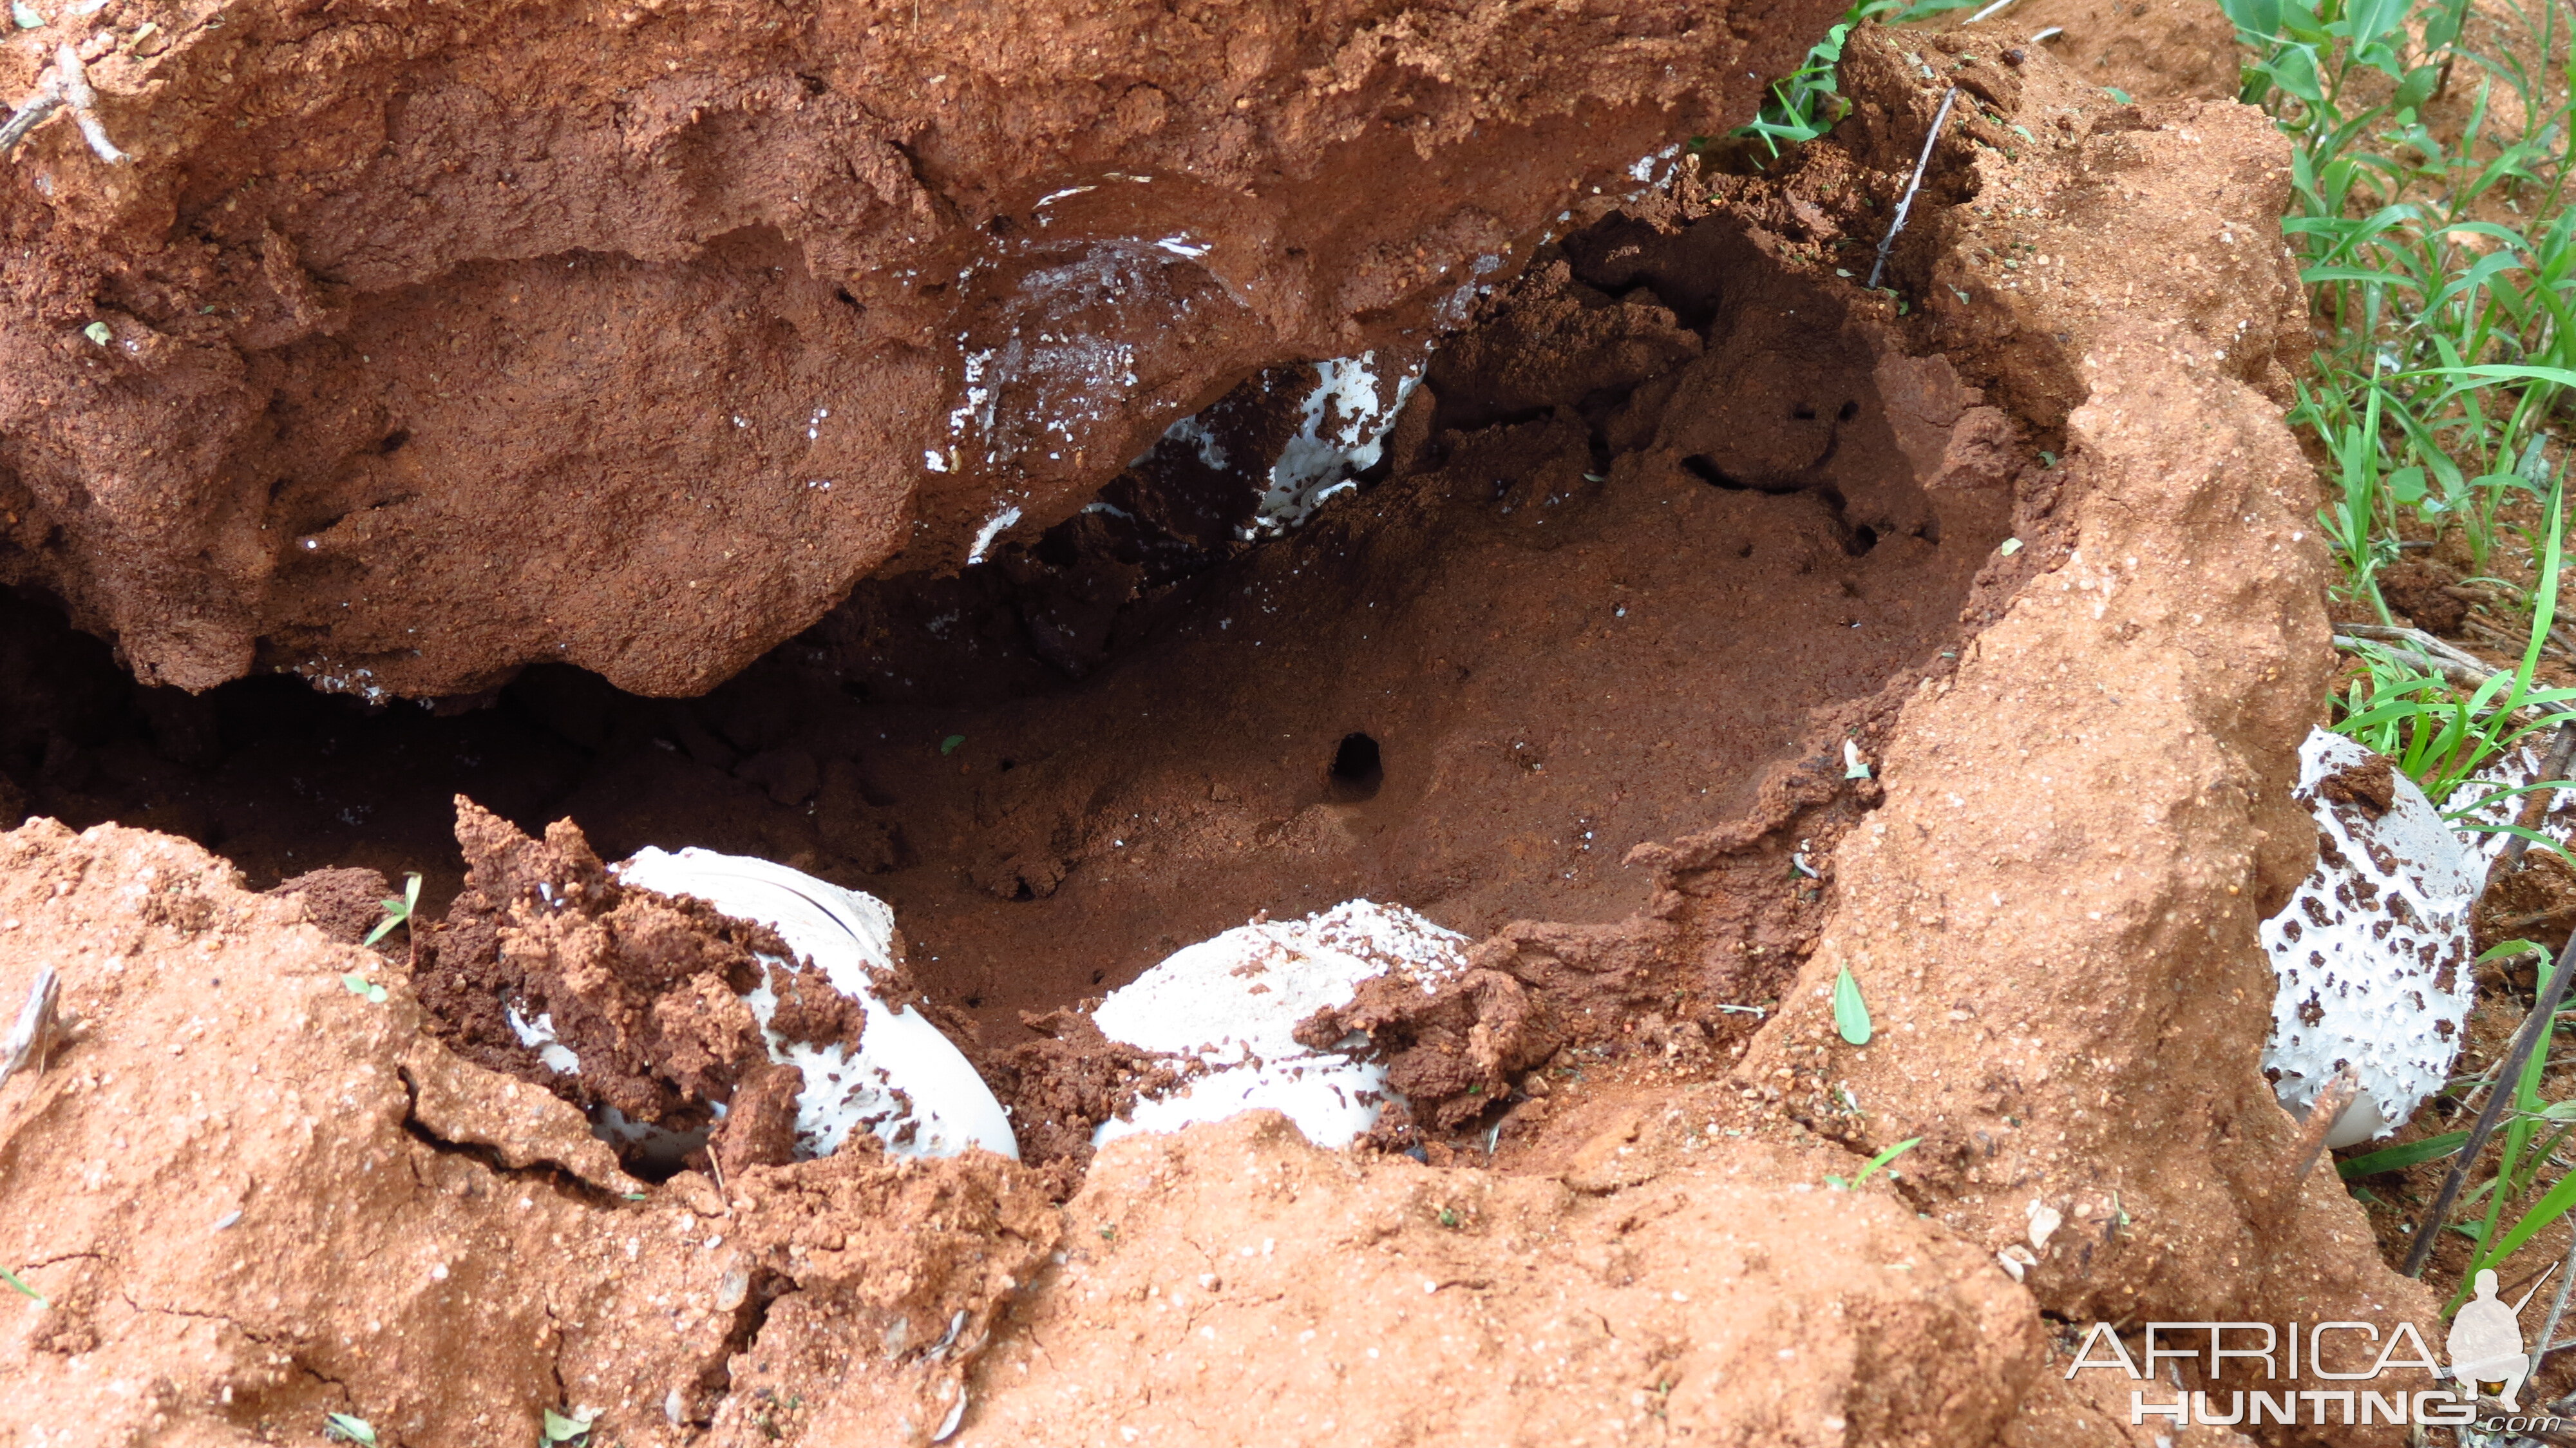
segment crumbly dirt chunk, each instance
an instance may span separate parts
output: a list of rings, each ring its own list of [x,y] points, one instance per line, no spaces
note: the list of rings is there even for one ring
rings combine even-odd
[[[480,1063],[544,1086],[585,1108],[603,1106],[681,1131],[704,1122],[709,1104],[728,1102],[746,1074],[769,1066],[768,1050],[743,995],[761,982],[761,955],[782,963],[771,968],[781,1001],[777,1026],[789,1040],[856,1042],[865,1017],[765,927],[721,915],[702,902],[619,885],[569,819],[553,824],[541,842],[459,796],[456,833],[468,863],[466,883],[441,928],[429,933],[415,985],[453,1047]],[[557,1073],[510,1026],[512,1008],[528,1023],[547,1016],[557,1039],[580,1059],[578,1073]]]
[[[2536,846],[2525,853],[2517,867],[2508,869],[2500,862],[2492,871],[2471,915],[2475,946],[2481,953],[2513,938],[2533,941],[2555,952],[2563,948],[2576,924],[2576,869],[2556,852]]]
[[[794,1159],[797,1099],[804,1086],[803,1072],[782,1062],[750,1067],[732,1094],[725,1117],[710,1136],[710,1150],[729,1178],[738,1178],[754,1166],[785,1166]]]
[[[2376,576],[2379,590],[2392,609],[2406,616],[2415,626],[2440,636],[2458,636],[2468,615],[2472,600],[2458,592],[2459,576],[2447,567],[2431,560],[2407,559],[2387,567]]]
[[[1045,1166],[1061,1200],[1078,1187],[1092,1157],[1091,1136],[1099,1122],[1128,1114],[1141,1094],[1171,1089],[1196,1072],[1196,1063],[1138,1050],[1107,1039],[1087,1013],[1069,1008],[1024,1022],[1034,1038],[989,1054],[979,1063],[984,1076],[1010,1111],[1023,1160]]]
[[[335,867],[307,872],[279,883],[266,893],[276,897],[295,900],[304,907],[306,918],[332,938],[350,944],[360,944],[385,918],[384,900],[395,897],[387,878],[375,870],[353,867]]]
[[[2395,801],[2395,774],[2392,762],[2383,756],[2375,756],[2365,762],[2341,769],[2319,781],[2318,792],[2334,805],[2355,809],[2372,818],[2383,816]]]

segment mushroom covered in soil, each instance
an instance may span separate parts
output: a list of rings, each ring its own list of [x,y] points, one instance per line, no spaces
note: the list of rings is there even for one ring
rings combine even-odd
[[[1383,1065],[1358,1058],[1367,1038],[1354,1035],[1331,1049],[1315,1049],[1296,1040],[1297,1027],[1320,1011],[1348,1004],[1363,983],[1389,974],[1410,980],[1427,993],[1464,972],[1470,940],[1403,907],[1362,900],[1349,901],[1299,921],[1256,921],[1180,950],[1106,998],[1093,1017],[1103,1035],[1133,1047],[1194,1058],[1205,1071],[1139,1101],[1128,1118],[1103,1120],[1094,1132],[1095,1146],[1139,1132],[1168,1132],[1258,1109],[1280,1110],[1318,1147],[1338,1149],[1369,1131],[1392,1096]]]
[[[2320,834],[2316,867],[2281,912],[2261,926],[2261,939],[2277,974],[2273,1028],[2263,1063],[2285,1108],[2302,1112],[2337,1071],[2349,1063],[2362,1089],[2326,1136],[2330,1147],[2349,1147],[2395,1130],[2447,1079],[2474,995],[2470,911],[2480,889],[2471,856],[2419,788],[2387,760],[2345,736],[2316,728],[2303,744],[2297,798],[2311,809]]]
[[[795,1139],[800,1156],[830,1155],[855,1128],[867,1125],[894,1155],[939,1158],[977,1147],[1017,1160],[1016,1138],[1002,1107],[968,1061],[937,1027],[909,1005],[888,1005],[876,981],[895,972],[893,912],[884,902],[765,860],[690,848],[672,853],[648,847],[615,869],[622,884],[703,900],[719,911],[765,925],[826,976],[833,988],[863,1006],[867,1020],[857,1048],[786,1041],[770,1025],[779,1003],[767,980],[744,998],[763,1030],[772,1060],[798,1068],[806,1082],[796,1101]]]

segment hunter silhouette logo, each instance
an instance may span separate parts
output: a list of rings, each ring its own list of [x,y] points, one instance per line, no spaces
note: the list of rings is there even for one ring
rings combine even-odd
[[[2519,1412],[2518,1393],[2530,1367],[2517,1314],[2539,1285],[2510,1307],[2496,1298],[2497,1274],[2492,1270],[2480,1270],[2475,1280],[2475,1296],[2457,1311],[2446,1340],[2454,1378],[2469,1395],[2494,1397],[2508,1413]]]

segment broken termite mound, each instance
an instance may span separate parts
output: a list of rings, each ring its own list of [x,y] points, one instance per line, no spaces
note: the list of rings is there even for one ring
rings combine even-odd
[[[581,818],[604,856],[651,842],[687,811],[630,828],[610,779],[696,781],[658,807],[771,795],[779,816],[731,803],[705,817],[826,863],[826,804],[874,824],[877,872],[854,869],[916,931],[910,963],[987,1029],[1006,1023],[1012,967],[1064,959],[1033,1005],[1063,1005],[1282,874],[1275,909],[1387,890],[1479,934],[1474,989],[1413,1011],[1355,1001],[1352,1024],[1422,1053],[1407,1062],[1427,1163],[1312,1150],[1269,1118],[1111,1144],[1060,1207],[1038,1171],[862,1153],[746,1170],[718,1188],[686,1170],[642,1194],[601,1161],[576,1109],[467,1066],[426,1038],[416,994],[382,958],[331,944],[179,841],[32,823],[8,839],[0,999],[42,954],[87,1022],[61,1061],[0,1096],[0,1254],[67,1306],[28,1313],[0,1341],[41,1411],[153,1413],[242,1434],[329,1408],[399,1425],[408,1442],[472,1441],[474,1413],[517,1429],[542,1406],[603,1408],[636,1441],[1474,1441],[1533,1424],[1619,1439],[1685,1426],[1726,1442],[2055,1443],[2125,1421],[2127,1381],[2068,1380],[2060,1325],[2112,1321],[2426,1320],[2432,1304],[2376,1262],[2366,1225],[2334,1182],[2290,1179],[2293,1123],[2258,1071],[2272,982],[2255,936],[2306,872],[2316,833],[2290,796],[2323,677],[2313,480],[2278,418],[2296,271],[2269,227],[2286,181],[2283,151],[2254,113],[2207,103],[2116,107],[2041,56],[1864,35],[1844,81],[1855,115],[1778,177],[1693,174],[1564,251],[1476,338],[1459,343],[1460,374],[1506,330],[1654,308],[1689,329],[1642,268],[1712,237],[1838,302],[1832,336],[1858,341],[1875,385],[1848,398],[1783,395],[1772,350],[1725,371],[1732,328],[1639,366],[1628,397],[1536,391],[1390,447],[1389,475],[1305,528],[1178,587],[1189,594],[1169,626],[1055,692],[869,705],[890,737],[837,770],[761,755],[722,690],[709,717],[662,716],[579,792],[528,790],[521,823]],[[1693,738],[1665,731],[1729,703],[1728,655],[1788,638],[1819,652],[1887,627],[1886,665]],[[1241,738],[1184,715],[1149,721],[1281,607],[1269,689],[1308,703],[1296,739]],[[1816,456],[1764,460],[1750,444],[1879,416],[1926,509],[1956,507],[1939,530],[1862,483],[1769,491]],[[1586,648],[1616,651],[1662,589],[1722,589],[1727,508],[1798,511],[1741,533],[1779,611],[1674,592],[1725,639],[1654,645],[1598,674],[1566,666]],[[1862,269],[1942,90],[1974,104],[1940,152],[1894,256],[1903,312],[1838,283]],[[1539,1029],[1615,1078],[1613,1047],[1716,1024],[1679,1079],[1631,1051],[1629,1087],[1576,1098],[1521,1056]],[[490,1405],[457,1401],[463,1320],[526,1334],[559,1376],[495,1384]],[[1541,769],[1516,762],[1519,719],[1436,714],[1441,685],[1472,685],[1485,665],[1525,660],[1478,702],[1539,698],[1575,722],[1544,740]],[[345,1296],[308,1259],[231,1234],[270,1202],[325,1224],[358,1265]],[[1818,599],[1912,559],[1911,603],[1853,621],[1783,622],[1807,578]],[[173,1205],[242,1193],[242,1217],[166,1258],[137,1248]],[[149,1400],[104,1398],[100,1361],[154,1362],[170,1388]],[[1848,968],[1877,1033],[1864,1048],[1833,1028],[1829,986]],[[1464,681],[1418,667],[1479,632],[1520,635],[1469,664]],[[1705,366],[1763,432],[1659,378]],[[1833,1190],[1867,1152],[1920,1139],[1866,1190]],[[1579,348],[1492,348],[1549,357],[1565,379],[1606,372]],[[1617,431],[1651,389],[1686,397],[1637,435]],[[1240,708],[1262,672],[1215,676],[1210,708]],[[1435,373],[1425,417],[1478,401]],[[1928,417],[1919,470],[1890,411]],[[1644,801],[1605,831],[1569,806]],[[1342,746],[1354,732],[1378,744],[1375,779]]]
[[[16,361],[0,391],[0,580],[50,589],[144,679],[192,690],[275,669],[369,698],[470,695],[539,660],[580,665],[642,694],[692,694],[734,674],[882,567],[953,568],[1005,514],[1040,527],[1067,515],[1168,424],[1262,367],[1302,359],[1406,356],[1579,200],[1638,188],[1630,169],[1742,114],[1830,17],[1824,1],[1546,8],[1326,5],[916,7],[903,0],[824,10],[607,4],[448,10],[396,0],[345,23],[279,0],[211,0],[172,12],[64,6],[0,58],[0,95],[26,95],[72,43],[128,165],[106,166],[65,122],[36,131],[0,189],[0,343]]]

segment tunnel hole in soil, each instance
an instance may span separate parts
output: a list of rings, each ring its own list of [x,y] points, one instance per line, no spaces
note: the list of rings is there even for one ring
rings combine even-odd
[[[895,909],[915,977],[996,1047],[1032,1039],[1022,1020],[1118,987],[1167,954],[1266,912],[1285,919],[1360,897],[1408,906],[1473,937],[1517,920],[1612,923],[1646,906],[1653,883],[1628,853],[1742,819],[1782,769],[1815,782],[1818,843],[1864,806],[1842,782],[1841,739],[1940,662],[1979,567],[2009,530],[2003,491],[1926,490],[1876,382],[1884,356],[1829,286],[1787,275],[1722,214],[1669,234],[1618,215],[1541,252],[1465,334],[1444,339],[1377,458],[1300,529],[1269,539],[1247,524],[1316,373],[1299,363],[1253,377],[1193,421],[1214,448],[1174,432],[1070,519],[1008,539],[962,573],[867,580],[843,606],[700,699],[641,699],[567,666],[538,665],[469,698],[369,706],[273,675],[194,695],[135,686],[107,647],[33,597],[0,595],[0,684],[22,705],[0,718],[0,769],[38,811],[79,826],[111,819],[192,837],[235,860],[258,888],[328,865],[426,874],[423,914],[434,919],[460,886],[452,798],[462,793],[532,832],[570,816],[604,858],[688,845],[769,858],[881,897]],[[1820,908],[1768,862],[1747,877],[1746,940],[1770,911]],[[1774,924],[1758,959],[1791,967]]]
[[[1385,779],[1378,742],[1366,733],[1354,732],[1343,737],[1337,744],[1327,773],[1334,797],[1345,802],[1361,802],[1376,797]]]

